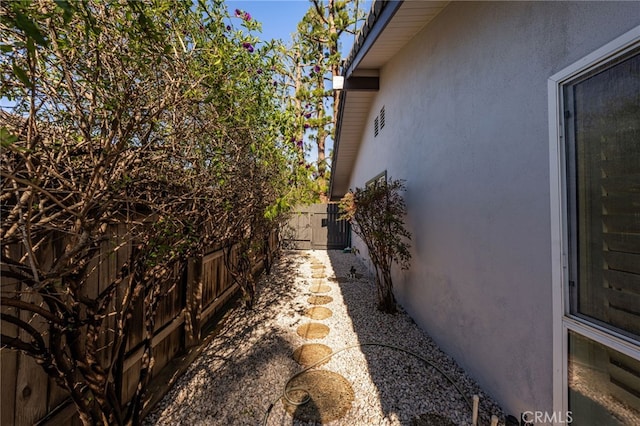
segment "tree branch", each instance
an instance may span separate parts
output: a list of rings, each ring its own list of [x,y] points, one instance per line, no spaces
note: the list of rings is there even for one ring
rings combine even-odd
[[[20,310],[27,311],[39,315],[48,321],[49,321],[58,325],[63,326],[64,322],[61,318],[37,305],[14,298],[0,297],[0,305],[13,307]]]

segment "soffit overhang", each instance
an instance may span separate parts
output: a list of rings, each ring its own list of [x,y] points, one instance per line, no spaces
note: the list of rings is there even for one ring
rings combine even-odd
[[[343,72],[346,82],[355,77],[377,77],[381,69],[421,30],[450,2],[446,1],[384,1],[376,0],[372,6],[371,12],[357,37],[351,52],[345,61]],[[358,153],[371,106],[376,96],[376,91],[345,90],[340,93],[340,102],[334,147],[330,188],[330,196],[332,200],[340,199],[349,189],[351,175]]]

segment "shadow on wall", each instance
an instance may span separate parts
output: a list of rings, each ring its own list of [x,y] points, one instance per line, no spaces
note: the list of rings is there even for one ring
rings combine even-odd
[[[479,387],[465,375],[464,371],[427,336],[399,306],[399,313],[393,315],[382,313],[376,309],[374,279],[362,262],[353,254],[331,249],[328,253],[336,275],[347,311],[360,344],[377,343],[387,346],[363,346],[361,350],[366,360],[369,375],[377,390],[377,395],[384,417],[404,425],[428,425],[437,423],[425,423],[428,419],[440,418],[444,423],[438,423],[440,426],[449,424],[443,416],[447,417],[453,425],[471,423],[471,410],[464,398],[438,369],[444,373],[458,385],[470,401],[473,394],[480,394],[480,424],[489,424],[491,413],[499,413],[500,409],[490,403]],[[402,348],[434,363],[437,369],[412,355],[394,348]],[[356,267],[356,279],[348,277],[350,266]],[[425,306],[424,309],[437,309],[437,306]]]

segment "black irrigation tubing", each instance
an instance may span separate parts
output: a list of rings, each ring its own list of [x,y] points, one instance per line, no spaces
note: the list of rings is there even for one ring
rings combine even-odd
[[[326,360],[341,352],[351,349],[367,346],[374,346],[392,349],[412,356],[426,363],[437,371],[451,383],[456,390],[463,398],[470,410],[473,411],[472,403],[469,399],[458,386],[451,377],[450,377],[431,361],[415,353],[403,348],[391,345],[380,343],[371,342],[367,343],[362,343],[344,347],[326,356],[309,366],[291,376],[284,385],[283,393],[275,400],[270,404],[265,413],[263,422],[263,426],[266,426],[270,414],[275,404],[283,397],[291,404],[297,406],[306,404],[310,399],[310,394],[306,389],[296,388],[288,389],[290,382],[297,377],[322,363]],[[294,401],[289,397],[288,393],[295,390],[303,391],[306,395],[302,400],[298,402]]]

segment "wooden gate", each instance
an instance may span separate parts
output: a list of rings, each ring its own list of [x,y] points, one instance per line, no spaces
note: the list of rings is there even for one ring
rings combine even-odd
[[[340,215],[338,204],[334,203],[318,204],[306,206],[301,206],[295,209],[282,234],[283,238],[283,243],[286,248],[297,249],[342,249],[350,246],[350,226],[349,222],[339,219]]]

